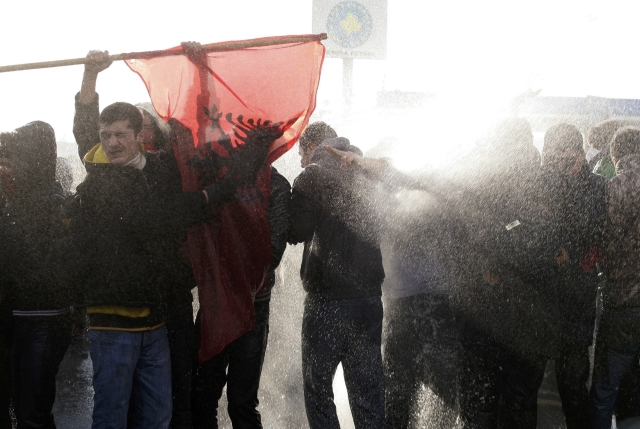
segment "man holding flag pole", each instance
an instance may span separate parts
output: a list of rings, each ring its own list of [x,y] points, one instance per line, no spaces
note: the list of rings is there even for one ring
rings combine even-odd
[[[128,103],[115,103],[99,113],[95,85],[97,74],[112,62],[105,54],[89,54],[82,88],[77,100],[74,133],[89,173],[68,210],[76,243],[75,272],[86,290],[87,311],[90,315],[95,398],[93,428],[124,427],[130,398],[133,414],[132,427],[168,427],[171,414],[170,370],[162,306],[176,258],[176,238],[187,226],[191,258],[201,297],[202,334],[200,362],[209,359],[253,326],[253,298],[268,284],[271,255],[267,212],[271,169],[267,165],[293,146],[315,107],[315,98],[324,51],[320,36],[298,36],[204,46],[204,63],[196,65],[182,56],[129,61],[128,65],[144,79],[156,110],[172,127],[173,154],[145,154],[139,147],[137,136],[141,128],[141,113]],[[249,66],[255,63],[272,64],[259,72]]]

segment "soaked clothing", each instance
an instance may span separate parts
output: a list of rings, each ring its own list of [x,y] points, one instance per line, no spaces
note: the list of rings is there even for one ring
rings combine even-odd
[[[177,253],[178,238],[182,227],[208,219],[208,205],[202,192],[181,193],[179,178],[171,182],[172,174],[178,174],[169,161],[155,155],[149,155],[143,170],[93,161],[100,147],[96,146],[84,157],[88,175],[79,186],[68,211],[77,249],[83,249],[77,257],[76,274],[85,286],[85,300],[93,329],[143,330],[154,329],[163,323],[162,306],[168,284],[176,285],[171,280],[182,265]]]
[[[194,377],[192,398],[193,414],[193,429],[218,429],[218,404],[226,384],[227,389],[228,413],[234,429],[262,429],[261,415],[257,409],[259,404],[258,395],[260,380],[268,338],[269,328],[269,300],[264,300],[254,303],[255,315],[255,324],[252,330],[246,333],[225,347],[222,352],[200,365]],[[200,331],[199,318],[196,324],[197,333]]]
[[[291,201],[292,219],[289,239],[291,243],[305,242],[301,272],[304,289],[307,293],[302,331],[302,357],[305,403],[309,424],[312,429],[339,428],[333,397],[332,382],[339,363],[343,365],[349,400],[356,428],[382,428],[384,424],[384,383],[381,352],[382,311],[381,290],[384,274],[379,243],[380,225],[374,211],[373,185],[362,176],[339,168],[339,164],[325,151],[324,145],[330,145],[338,149],[362,153],[345,138],[337,138],[324,141],[311,155],[311,163],[294,182]]]
[[[290,221],[290,186],[287,180],[272,166],[268,213],[270,232],[272,258],[269,273],[270,280],[266,289],[258,294],[254,300],[255,322],[253,329],[226,346],[223,351],[198,367],[193,378],[193,393],[192,397],[193,425],[194,429],[203,428],[218,428],[218,406],[225,384],[227,387],[228,411],[234,428],[262,428],[261,416],[257,408],[259,403],[258,393],[269,331],[269,318],[271,291],[275,284],[275,271],[281,260],[287,244],[287,237]],[[200,322],[198,317],[196,324],[196,332],[200,333]]]
[[[408,297],[384,300],[384,312],[383,349],[386,395],[385,405],[387,429],[405,428],[409,427],[421,410],[431,407],[436,408],[428,417],[431,427],[454,427],[458,412],[457,401],[457,378],[459,349],[457,323],[454,310],[450,305],[447,295],[423,294]],[[434,404],[425,405],[420,397],[420,392],[425,392],[424,388],[430,389],[440,401],[439,408]]]
[[[607,187],[607,206],[608,213],[606,229],[606,255],[611,262],[608,290],[605,296],[605,304],[607,308],[640,307],[640,256],[640,155],[629,155],[619,161],[616,167],[617,175],[609,183]]]
[[[338,365],[342,363],[350,407],[356,429],[384,428],[385,411],[384,380],[382,364],[381,345],[383,310],[380,297],[322,302],[305,301],[302,327],[302,364],[305,406],[310,429],[340,429],[333,397],[333,381]]]
[[[329,301],[380,296],[384,273],[379,245],[380,225],[374,214],[373,185],[364,178],[350,171],[342,170],[321,145],[311,155],[311,163],[294,181],[291,204],[292,218],[289,242],[293,244],[304,242],[303,260],[300,272],[305,291],[315,299]],[[322,144],[340,145],[343,149],[361,153],[357,148],[350,146],[347,139],[337,137]]]
[[[594,419],[594,428],[610,428],[611,418],[623,376],[631,366],[637,365],[640,354],[640,275],[637,268],[640,262],[640,203],[640,155],[627,155],[617,162],[616,169],[617,175],[609,183],[607,189],[608,214],[606,228],[606,256],[612,262],[608,268],[609,276],[606,289],[604,293],[605,306],[598,335],[598,342],[595,355],[595,363],[591,396],[593,404],[592,414]]]

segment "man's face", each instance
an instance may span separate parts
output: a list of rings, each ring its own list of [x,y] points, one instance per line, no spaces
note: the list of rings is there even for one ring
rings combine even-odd
[[[100,141],[103,147],[106,156],[111,163],[117,165],[123,165],[134,159],[139,154],[139,144],[133,129],[130,126],[128,120],[122,120],[109,124],[100,124]]]
[[[301,158],[301,167],[304,168],[310,164],[310,157],[313,152],[317,146],[316,144],[312,143],[308,143],[305,151],[302,145],[299,145],[298,151]]]

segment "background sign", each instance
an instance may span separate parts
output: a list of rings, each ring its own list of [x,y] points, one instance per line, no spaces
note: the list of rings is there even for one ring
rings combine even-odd
[[[327,57],[373,59],[386,59],[387,0],[314,0],[313,5],[312,31],[314,34],[326,32],[329,38],[322,43],[326,46]]]

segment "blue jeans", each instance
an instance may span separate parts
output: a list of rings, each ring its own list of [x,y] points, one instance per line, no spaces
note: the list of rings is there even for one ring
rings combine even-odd
[[[384,427],[385,411],[385,402],[384,380],[381,351],[381,343],[383,310],[380,297],[360,299],[305,303],[302,330],[302,363],[305,405],[310,429],[340,429],[333,397],[332,383],[338,365],[342,363],[350,407],[356,429],[376,429]]]
[[[591,395],[593,408],[594,428],[610,428],[612,423],[612,416],[621,380],[634,361],[637,362],[640,352],[640,308],[628,308],[626,309],[613,309],[603,315],[597,341],[595,356],[595,363]]]
[[[165,429],[169,427],[172,411],[171,368],[167,332],[165,326],[151,331],[137,332],[128,332],[104,330],[90,330],[91,356],[93,363],[93,372],[94,404],[92,429],[127,429],[127,415],[130,400],[133,414],[129,429]]]

